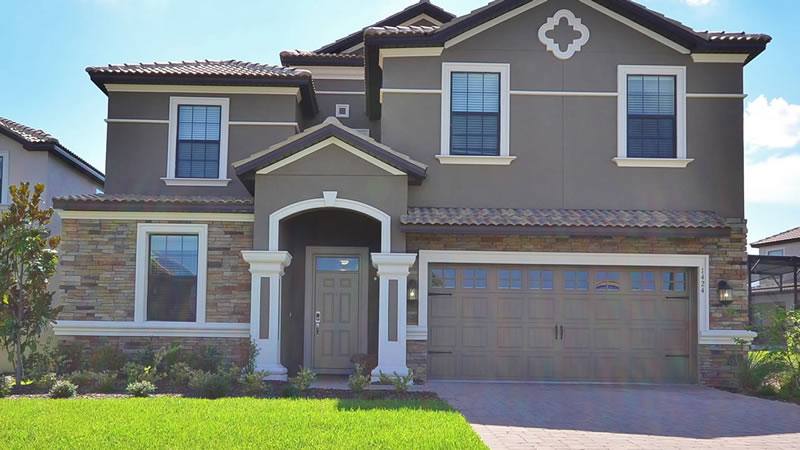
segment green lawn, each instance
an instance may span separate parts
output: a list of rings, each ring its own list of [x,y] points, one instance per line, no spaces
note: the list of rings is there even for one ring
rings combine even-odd
[[[196,399],[158,397],[146,399],[77,399],[61,400],[39,399],[0,399],[0,447],[7,448],[225,448],[397,448],[403,449],[442,448],[466,449],[485,447],[461,415],[440,401],[387,401],[222,399],[213,401]]]

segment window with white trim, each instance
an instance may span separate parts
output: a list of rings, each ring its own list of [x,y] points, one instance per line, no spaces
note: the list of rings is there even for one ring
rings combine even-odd
[[[675,161],[691,161],[687,159],[686,116],[686,67],[668,66],[618,66],[618,154],[616,160],[620,165],[627,163],[650,164],[654,166],[685,167]]]
[[[229,99],[214,97],[210,98],[194,97],[170,97],[168,161],[165,182],[169,185],[202,186],[227,186],[229,106]]]
[[[3,189],[0,192],[0,205],[8,205],[10,201],[8,189],[9,191],[9,153],[5,151],[0,151],[0,189]]]
[[[207,224],[138,224],[137,242],[134,321],[141,322],[198,323],[205,323],[205,317],[207,262]]]
[[[784,249],[778,249],[774,250],[770,250],[767,252],[767,256],[784,256]]]
[[[509,142],[510,66],[506,64],[444,63],[442,73],[442,106],[441,157],[481,157],[496,158],[509,157]]]

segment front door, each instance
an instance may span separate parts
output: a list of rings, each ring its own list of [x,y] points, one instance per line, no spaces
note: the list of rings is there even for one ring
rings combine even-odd
[[[351,359],[353,355],[364,352],[366,347],[366,294],[368,270],[367,251],[361,249],[309,248],[307,264],[311,276],[306,285],[307,293],[307,319],[307,329],[310,329],[310,344],[307,348],[311,354],[305,357],[313,370],[322,373],[348,373],[353,367]]]

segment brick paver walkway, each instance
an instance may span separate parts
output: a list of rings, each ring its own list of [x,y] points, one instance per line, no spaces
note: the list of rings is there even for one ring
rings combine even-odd
[[[697,386],[671,387],[537,384],[463,383],[430,382],[426,388],[434,391],[462,412],[488,446],[498,449],[533,448],[550,449],[652,449],[697,448],[800,449],[800,406],[739,395]]]

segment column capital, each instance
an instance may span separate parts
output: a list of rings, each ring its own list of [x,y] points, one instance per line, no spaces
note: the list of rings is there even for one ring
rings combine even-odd
[[[264,276],[277,275],[282,276],[284,273],[284,269],[290,265],[293,257],[286,251],[242,251],[243,259],[250,264],[250,272],[254,275],[258,274]]]
[[[371,256],[373,265],[378,271],[378,275],[391,276],[396,276],[405,277],[409,274],[410,268],[416,260],[417,254],[393,253],[372,253]]]

